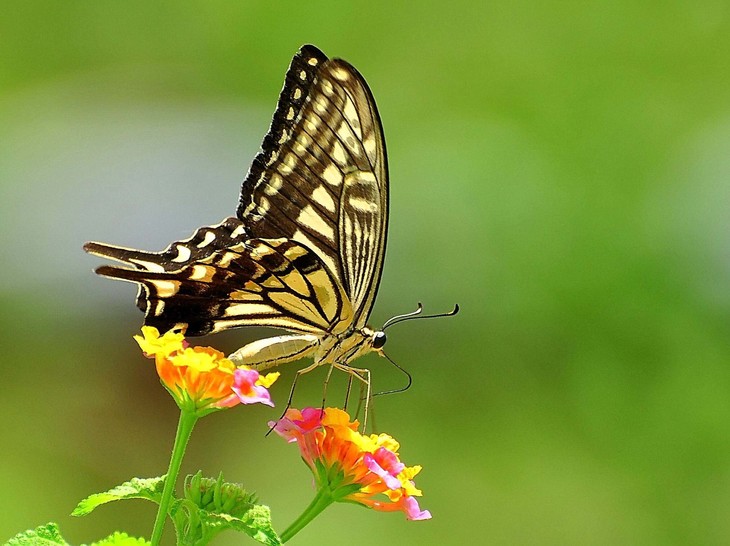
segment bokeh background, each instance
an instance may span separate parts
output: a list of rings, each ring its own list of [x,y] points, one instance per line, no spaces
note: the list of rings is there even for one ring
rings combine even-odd
[[[392,215],[386,268],[372,323],[412,309],[421,300],[432,313],[463,305],[457,318],[408,323],[389,330],[388,354],[415,376],[410,391],[376,400],[376,425],[400,439],[404,461],[425,466],[418,482],[434,520],[416,523],[347,505],[332,506],[291,544],[728,544],[730,532],[730,6],[721,0],[653,2],[249,2],[41,1],[4,1],[0,18],[0,326],[2,379],[0,539],[54,519],[72,544],[88,543],[119,528],[138,535],[149,534],[155,507],[142,501],[115,503],[79,520],[68,515],[79,499],[135,476],[154,476],[165,472],[177,411],[131,339],[142,319],[133,304],[134,287],[93,276],[97,260],[81,252],[86,239],[156,249],[235,212],[240,182],[266,131],[290,58],[301,44],[309,42],[356,65],[370,83],[384,120],[392,177]],[[293,446],[263,434],[278,410],[250,407],[211,416],[198,424],[183,468],[246,483],[270,505],[279,531],[294,519],[312,498],[311,478]],[[379,389],[402,386],[403,376],[374,355],[359,363],[371,368]],[[229,351],[268,332],[240,331],[203,341]],[[322,375],[312,374],[297,393],[299,406],[319,401]],[[293,365],[273,391],[283,404]],[[221,545],[247,542],[231,533],[216,540]]]

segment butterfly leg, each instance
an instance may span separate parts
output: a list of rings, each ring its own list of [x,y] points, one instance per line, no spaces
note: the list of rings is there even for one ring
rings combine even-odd
[[[349,374],[351,380],[355,378],[362,382],[361,389],[360,403],[365,399],[365,407],[363,417],[362,430],[365,431],[368,417],[369,404],[371,397],[371,383],[370,370],[363,368],[356,368],[346,365],[334,363],[333,367],[345,372]],[[363,388],[365,391],[365,395],[363,398],[362,394]],[[359,412],[359,403],[358,405],[358,414]]]
[[[334,365],[330,365],[330,367],[325,378],[323,386],[321,409],[324,410],[324,409],[326,402],[326,395],[328,386],[332,373],[334,369]]]
[[[344,408],[346,411],[349,405],[350,396],[352,389],[353,379],[352,374],[348,374],[348,379],[345,396],[344,403]]]
[[[294,394],[299,377],[302,375],[312,371],[317,368],[321,364],[316,361],[313,364],[297,371],[294,378],[290,391],[286,405],[284,409],[277,422],[281,420],[286,414],[292,403]],[[266,435],[268,436],[274,429],[275,424],[269,430]]]

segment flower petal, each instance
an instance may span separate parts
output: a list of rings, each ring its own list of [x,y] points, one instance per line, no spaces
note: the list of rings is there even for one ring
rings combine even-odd
[[[421,510],[419,505],[416,499],[412,497],[404,497],[403,503],[404,505],[404,512],[406,513],[407,519],[414,521],[421,520],[431,519],[432,516],[429,510]]]
[[[375,454],[366,453],[363,457],[363,461],[369,470],[374,473],[382,479],[387,487],[392,490],[398,489],[403,485],[397,476],[404,465],[398,461],[396,456],[391,452],[381,447]],[[391,468],[397,468],[397,471],[389,470]]]
[[[158,354],[161,354],[166,356],[183,349],[184,337],[181,332],[169,331],[161,336],[157,328],[148,326],[141,327],[142,335],[137,335],[133,336],[146,356],[150,358]]]
[[[233,392],[237,395],[242,403],[247,404],[260,403],[274,407],[269,392],[265,387],[256,385],[259,378],[259,373],[254,370],[237,368],[234,373],[234,381],[232,387]]]

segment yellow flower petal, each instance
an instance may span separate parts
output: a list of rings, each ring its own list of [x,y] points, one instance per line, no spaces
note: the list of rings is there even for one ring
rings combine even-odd
[[[160,354],[166,356],[182,349],[184,337],[180,332],[169,331],[161,336],[157,328],[148,326],[142,326],[142,336],[136,335],[134,337],[142,350],[146,355],[151,356]]]
[[[228,360],[221,358],[222,353],[208,348],[200,347],[191,347],[170,357],[170,361],[176,366],[184,366],[197,372],[208,372],[218,368],[224,372],[233,373],[233,369],[226,369],[226,366],[219,366],[222,360]]]
[[[280,374],[279,372],[272,372],[274,373],[269,373],[265,376],[260,375],[258,380],[256,382],[256,386],[262,386],[268,388],[279,378]]]

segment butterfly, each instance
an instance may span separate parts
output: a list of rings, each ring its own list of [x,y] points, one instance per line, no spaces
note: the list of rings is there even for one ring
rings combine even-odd
[[[166,331],[177,327],[191,337],[243,326],[263,326],[283,329],[289,333],[254,341],[229,356],[234,363],[262,370],[306,357],[314,359],[311,365],[298,371],[298,376],[324,364],[354,374],[370,388],[369,370],[350,366],[355,359],[371,351],[384,356],[385,326],[420,313],[421,305],[416,312],[392,318],[378,331],[367,325],[382,273],[388,224],[389,188],[386,148],[381,121],[370,89],[358,71],[343,59],[329,59],[313,45],[304,45],[292,59],[270,127],[242,185],[237,213],[218,224],[199,228],[189,239],[174,242],[162,252],[150,252],[91,242],[83,247],[88,253],[122,262],[133,268],[104,265],[95,270],[101,276],[138,283],[137,305],[145,314],[145,324]]]

